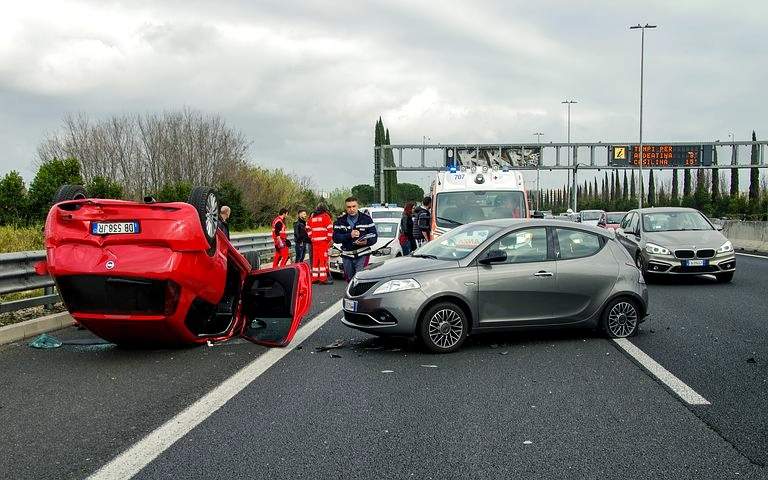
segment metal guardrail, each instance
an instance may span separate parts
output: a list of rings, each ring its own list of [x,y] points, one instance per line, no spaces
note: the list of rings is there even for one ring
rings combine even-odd
[[[43,294],[23,299],[0,303],[0,314],[17,311],[21,309],[44,305],[49,307],[62,301],[59,294],[55,292],[55,285],[50,275],[38,275],[35,271],[35,264],[46,259],[46,255],[44,250],[0,254],[0,295],[43,289]],[[262,234],[232,235],[231,243],[251,264],[254,269],[260,269],[262,262],[271,262],[274,252],[274,246],[270,232]],[[288,237],[293,240],[292,234]]]

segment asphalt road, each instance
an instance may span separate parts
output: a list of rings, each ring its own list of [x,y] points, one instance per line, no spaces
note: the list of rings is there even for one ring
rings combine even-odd
[[[0,347],[0,446],[0,477],[12,479],[52,479],[85,478],[107,465],[124,472],[138,471],[134,478],[611,478],[768,478],[768,338],[765,271],[767,259],[738,255],[738,271],[731,284],[719,284],[708,278],[650,284],[652,317],[630,341],[710,403],[691,406],[615,343],[589,331],[545,332],[474,338],[456,354],[431,356],[409,341],[383,341],[340,325],[340,313],[322,313],[339,299],[344,284],[314,287],[313,309],[303,323],[316,329],[318,319],[331,318],[305,339],[277,352],[285,355],[257,376],[247,373],[276,352],[238,339],[210,346],[162,350],[125,349],[98,342],[89,332],[69,328],[51,334],[71,342],[57,349],[37,350],[22,342]],[[225,381],[246,376],[229,401],[203,415],[194,403]],[[196,426],[187,431],[179,413],[189,406]],[[344,346],[322,352],[316,348],[342,340]],[[135,454],[137,443],[150,449]]]

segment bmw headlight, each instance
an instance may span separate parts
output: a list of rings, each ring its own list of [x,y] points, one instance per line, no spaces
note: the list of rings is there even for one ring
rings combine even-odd
[[[397,279],[395,280],[391,280],[386,282],[377,288],[372,294],[381,294],[394,292],[420,288],[420,284],[414,279]]]
[[[718,248],[717,253],[726,253],[731,252],[733,251],[733,247],[731,241],[726,241],[725,243]]]
[[[671,255],[671,251],[666,248],[652,243],[647,243],[645,247],[646,252],[650,254],[659,255]]]

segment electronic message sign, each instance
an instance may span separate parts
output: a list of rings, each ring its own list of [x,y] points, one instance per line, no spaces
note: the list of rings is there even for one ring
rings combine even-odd
[[[691,145],[685,145],[643,144],[642,166],[649,168],[709,166],[712,162],[712,151],[711,146]],[[638,166],[640,159],[639,145],[613,145],[611,151],[609,166]]]

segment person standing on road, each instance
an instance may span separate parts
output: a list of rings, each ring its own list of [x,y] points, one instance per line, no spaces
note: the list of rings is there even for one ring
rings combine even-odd
[[[402,252],[404,256],[409,255],[411,251],[416,250],[416,240],[413,233],[413,217],[412,219],[415,204],[412,201],[405,204],[400,223],[400,234],[405,237],[405,241],[401,243]]]
[[[431,197],[425,196],[422,203],[423,206],[418,207],[414,210],[413,225],[413,234],[418,248],[431,239],[430,231],[431,227]]]
[[[287,237],[285,225],[285,220],[288,210],[285,208],[280,208],[278,215],[272,220],[272,236],[275,247],[275,251],[272,268],[274,268],[288,264],[291,243]]]
[[[299,263],[304,261],[308,243],[309,243],[309,237],[307,231],[307,222],[306,224],[307,213],[305,209],[299,209],[297,219],[294,223],[293,227],[294,231],[295,253],[296,253],[295,262]]]
[[[329,278],[329,256],[328,252],[333,242],[333,221],[324,202],[319,202],[315,211],[309,217],[306,228],[311,244],[312,283],[331,284],[334,282]]]
[[[220,208],[220,216],[218,222],[218,228],[223,231],[227,239],[230,239],[230,235],[229,226],[227,221],[231,213],[231,208],[225,205]]]
[[[377,240],[377,231],[374,221],[369,215],[358,211],[358,203],[356,197],[352,196],[345,200],[345,213],[336,219],[333,225],[333,242],[341,244],[341,251],[344,273],[346,281],[350,282],[356,273],[364,268],[368,263],[371,252],[370,245],[374,245]]]

